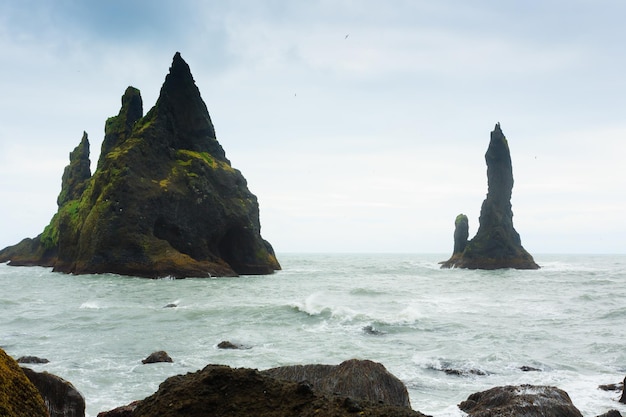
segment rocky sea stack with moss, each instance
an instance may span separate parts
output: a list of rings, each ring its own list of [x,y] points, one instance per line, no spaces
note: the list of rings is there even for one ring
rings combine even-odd
[[[488,188],[487,196],[482,205],[479,220],[479,228],[475,237],[468,241],[468,217],[462,214],[458,215],[455,221],[454,248],[453,254],[449,260],[441,263],[443,268],[494,269],[506,268],[525,269],[539,269],[532,256],[522,247],[520,237],[513,226],[511,200],[513,184],[512,164],[507,140],[498,122],[491,134],[490,142],[485,158],[487,166]]]
[[[169,276],[177,278],[219,276],[234,276],[242,274],[269,274],[280,268],[271,245],[261,237],[258,200],[248,189],[246,180],[239,171],[232,167],[216,137],[210,116],[186,62],[177,52],[155,105],[144,117],[140,91],[129,86],[122,98],[122,107],[118,115],[107,119],[105,127],[105,136],[96,170],[92,177],[89,167],[89,143],[86,133],[77,148],[70,154],[70,163],[63,174],[62,187],[58,200],[59,209],[41,235],[0,251],[0,262],[10,261],[10,265],[32,265],[51,266],[57,271],[76,274],[109,273],[155,278]]]

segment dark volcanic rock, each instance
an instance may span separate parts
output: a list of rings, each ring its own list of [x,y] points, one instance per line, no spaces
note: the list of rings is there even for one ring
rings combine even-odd
[[[250,369],[234,369],[226,366],[210,365],[200,371],[172,377],[163,382],[156,393],[140,402],[129,414],[121,414],[125,417],[178,417],[223,416],[292,417],[332,416],[341,417],[354,416],[356,412],[361,416],[378,416],[415,417],[424,415],[409,408],[380,404],[339,395],[330,395],[318,392],[305,384],[273,378],[265,373]]]
[[[98,413],[97,417],[131,417],[133,412],[141,402],[141,400],[137,400],[127,405],[121,406],[109,411],[105,411]]]
[[[36,265],[53,266],[55,271],[78,274],[97,273],[112,273],[148,277],[188,277],[235,276],[241,274],[268,274],[281,268],[270,244],[261,237],[258,200],[248,189],[246,180],[240,172],[232,167],[216,137],[211,119],[186,63],[177,52],[154,107],[144,116],[139,90],[129,86],[122,98],[122,107],[118,115],[108,119],[97,169],[91,177],[88,169],[89,147],[86,134],[79,145],[70,155],[70,165],[64,170],[62,191],[58,198],[59,210],[41,235],[0,251],[0,262],[10,261],[10,265]]]
[[[570,398],[566,392],[554,387],[544,386],[520,385],[522,386],[511,386],[497,387],[481,392],[470,395],[467,400],[459,404],[459,408],[471,417],[582,417],[581,413],[572,403]]]
[[[622,403],[626,404],[626,376],[625,378],[622,385],[622,394],[620,399],[619,400],[620,403]]]
[[[250,349],[250,347],[248,346],[233,343],[229,341],[222,341],[216,346],[220,349],[231,349],[235,350],[242,349]]]
[[[354,359],[345,361],[338,365],[318,365],[320,364],[287,366],[269,369],[262,372],[273,377],[297,382],[308,381],[317,390],[332,394],[337,393],[358,400],[363,400],[403,407],[410,407],[409,395],[405,385],[381,364],[367,360],[359,360]]]
[[[503,268],[530,269],[540,268],[534,261],[531,255],[522,247],[520,236],[513,227],[511,203],[511,199],[513,184],[512,165],[508,143],[498,123],[491,133],[490,143],[485,158],[487,165],[488,189],[487,197],[482,204],[479,221],[480,225],[476,236],[466,244],[462,251],[459,250],[463,246],[462,238],[464,225],[459,223],[459,215],[456,222],[454,253],[450,259],[442,263],[442,268],[496,269]],[[457,230],[460,239],[457,243]]]
[[[83,417],[85,414],[85,400],[78,390],[69,382],[55,375],[45,372],[40,373],[27,368],[22,368],[25,374],[28,378],[35,386],[43,398],[45,404],[50,414],[50,417]]]
[[[17,362],[21,364],[44,364],[49,363],[49,359],[41,358],[33,356],[22,356],[17,359]]]
[[[454,243],[453,255],[456,254],[460,254],[464,251],[468,241],[469,233],[469,224],[468,217],[463,214],[459,214],[455,220]]]
[[[4,350],[0,349],[0,416],[5,417],[47,417],[48,413],[42,398],[35,386],[31,383],[15,360],[5,353]]]
[[[61,192],[56,200],[59,207],[63,206],[66,202],[79,199],[86,187],[91,176],[90,163],[90,152],[87,132],[83,132],[83,136],[79,144],[70,154],[70,164],[65,167],[62,179],[62,185]]]
[[[622,417],[621,413],[617,410],[613,409],[601,415],[597,416],[598,417]]]
[[[157,351],[152,353],[149,356],[141,361],[144,364],[150,364],[154,363],[165,362],[172,363],[173,361],[169,355],[164,351]]]

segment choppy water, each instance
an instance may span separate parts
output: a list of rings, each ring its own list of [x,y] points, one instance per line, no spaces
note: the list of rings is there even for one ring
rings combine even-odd
[[[88,416],[150,395],[167,376],[195,371],[210,363],[262,369],[289,364],[321,363],[336,364],[351,357],[379,361],[407,384],[413,408],[435,416],[461,416],[456,405],[472,393],[500,385],[527,383],[553,385],[565,389],[585,416],[594,416],[615,408],[626,414],[626,407],[616,401],[620,393],[597,390],[598,385],[622,381],[626,373],[626,255],[610,256],[534,256],[543,268],[537,271],[490,271],[440,270],[437,263],[447,255],[285,254],[279,257],[284,270],[272,276],[209,279],[151,280],[110,275],[72,276],[54,273],[44,268],[17,268],[0,265],[0,345],[12,356],[32,355],[50,359],[50,364],[30,366],[53,373],[71,381],[86,398]],[[155,350],[166,350],[175,363],[142,365],[140,361]],[[215,347],[222,339],[251,347],[245,350],[222,350]],[[541,372],[522,372],[521,366],[537,367]],[[445,369],[460,371],[461,375],[446,374]],[[163,308],[170,303],[179,305],[174,308]]]

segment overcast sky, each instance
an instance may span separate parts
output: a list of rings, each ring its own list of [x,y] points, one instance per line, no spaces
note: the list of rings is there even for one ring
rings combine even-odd
[[[134,1],[8,0],[0,3],[0,248],[40,233],[56,211],[63,169],[85,130],[90,135],[92,171],[99,156],[106,118],[118,114],[123,92],[129,84],[141,90],[145,113],[153,107],[176,50],[187,61],[214,123],[217,136],[233,166],[241,171],[259,200],[263,235],[279,252],[409,252],[450,254],[453,244],[454,219],[459,212],[469,215],[471,238],[477,231],[480,207],[487,190],[485,154],[494,124],[500,122],[511,151],[515,183],[513,194],[514,225],[529,253],[626,253],[626,24],[626,3],[622,0],[539,0],[533,1],[467,0],[364,0]]]

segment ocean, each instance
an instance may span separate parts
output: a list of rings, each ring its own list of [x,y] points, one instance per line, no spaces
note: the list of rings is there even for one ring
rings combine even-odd
[[[165,279],[153,280],[105,274],[76,276],[54,273],[49,268],[0,266],[0,346],[14,357],[30,355],[49,359],[49,364],[28,365],[38,371],[47,371],[70,381],[86,398],[88,417],[152,394],[168,376],[193,372],[210,363],[261,369],[285,365],[317,363],[336,364],[351,358],[377,360],[407,385],[413,409],[435,416],[462,416],[456,405],[475,392],[503,385],[532,384],[556,386],[566,391],[584,416],[595,416],[614,408],[626,415],[626,406],[617,402],[621,393],[599,390],[598,385],[621,382],[626,374],[626,255],[535,255],[541,270],[440,270],[438,263],[449,255],[391,254],[277,254],[284,270],[268,276],[177,280]],[[156,350],[166,350],[174,362],[143,365],[140,361]],[[226,340],[247,348],[236,350],[217,349],[217,343]]]

